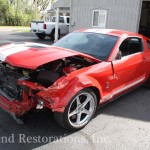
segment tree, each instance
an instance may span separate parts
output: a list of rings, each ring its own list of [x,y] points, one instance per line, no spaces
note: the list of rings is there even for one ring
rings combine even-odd
[[[7,22],[7,18],[9,15],[10,14],[9,9],[10,8],[9,5],[9,1],[7,0],[0,0],[0,13],[1,11],[0,16],[0,24],[3,25]]]
[[[35,0],[0,0],[0,25],[18,26],[19,25],[29,25],[30,22],[34,19],[35,11]],[[37,0],[37,7],[38,13],[46,9],[48,5],[52,4],[55,0]]]
[[[44,11],[48,6],[49,5],[54,4],[52,3],[56,0],[37,0],[37,7],[39,8],[39,11]],[[34,0],[34,4],[35,2],[36,0]]]
[[[34,10],[32,4],[33,3],[28,3],[28,2],[27,0],[25,5],[22,0],[0,0],[0,25],[6,25],[10,26],[11,24],[11,26],[18,25],[16,26],[21,25],[29,25],[29,23],[33,20],[34,16]]]

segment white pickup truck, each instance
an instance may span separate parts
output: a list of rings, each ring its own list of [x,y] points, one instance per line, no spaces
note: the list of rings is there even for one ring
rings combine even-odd
[[[52,18],[51,22],[37,21],[32,21],[30,26],[31,28],[30,32],[31,30],[31,32],[36,34],[36,35],[39,39],[43,39],[47,36],[51,38],[53,40],[54,40],[55,34],[55,21],[56,17],[52,17]],[[59,22],[58,37],[60,37],[60,35],[64,35],[69,33],[69,27],[70,17],[68,16],[59,16]]]

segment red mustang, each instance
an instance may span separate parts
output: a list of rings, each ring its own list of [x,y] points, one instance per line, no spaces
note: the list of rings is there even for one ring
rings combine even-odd
[[[47,108],[53,111],[54,115],[58,123],[67,129],[72,130],[77,130],[83,128],[92,118],[96,110],[97,106],[113,100],[119,96],[148,81],[150,73],[150,40],[147,38],[137,34],[124,31],[103,29],[105,30],[97,29],[88,29],[84,30],[79,30],[66,36],[57,42],[52,46],[42,44],[30,43],[14,43],[0,47],[0,107],[12,114],[19,123],[21,117],[31,110],[34,109],[42,109]]]

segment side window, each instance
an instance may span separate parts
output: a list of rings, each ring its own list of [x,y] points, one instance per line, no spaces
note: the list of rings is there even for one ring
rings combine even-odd
[[[71,23],[70,22],[70,18],[67,18],[67,24]]]
[[[59,17],[59,23],[64,23],[64,18],[63,17]],[[55,22],[56,21],[56,17],[53,17],[52,20],[52,22]]]
[[[131,55],[136,53],[144,51],[143,50],[143,46],[142,39],[135,37],[130,37],[132,38],[128,38],[123,41],[119,48],[120,51],[123,57],[124,56]]]
[[[59,23],[64,23],[64,18],[63,17],[59,17]]]

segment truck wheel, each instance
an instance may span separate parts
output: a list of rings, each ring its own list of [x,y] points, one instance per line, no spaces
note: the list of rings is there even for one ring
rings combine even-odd
[[[55,38],[55,29],[53,29],[51,33],[50,37],[54,42]],[[58,40],[60,37],[60,30],[58,30]]]
[[[36,33],[36,36],[40,39],[45,39],[46,35],[43,33]]]
[[[78,92],[71,100],[67,106],[64,112],[62,113],[58,112],[54,112],[54,116],[56,120],[60,125],[66,129],[71,131],[75,130],[79,130],[86,126],[90,121],[93,117],[95,113],[97,106],[97,98],[93,90],[89,89],[85,89]]]

